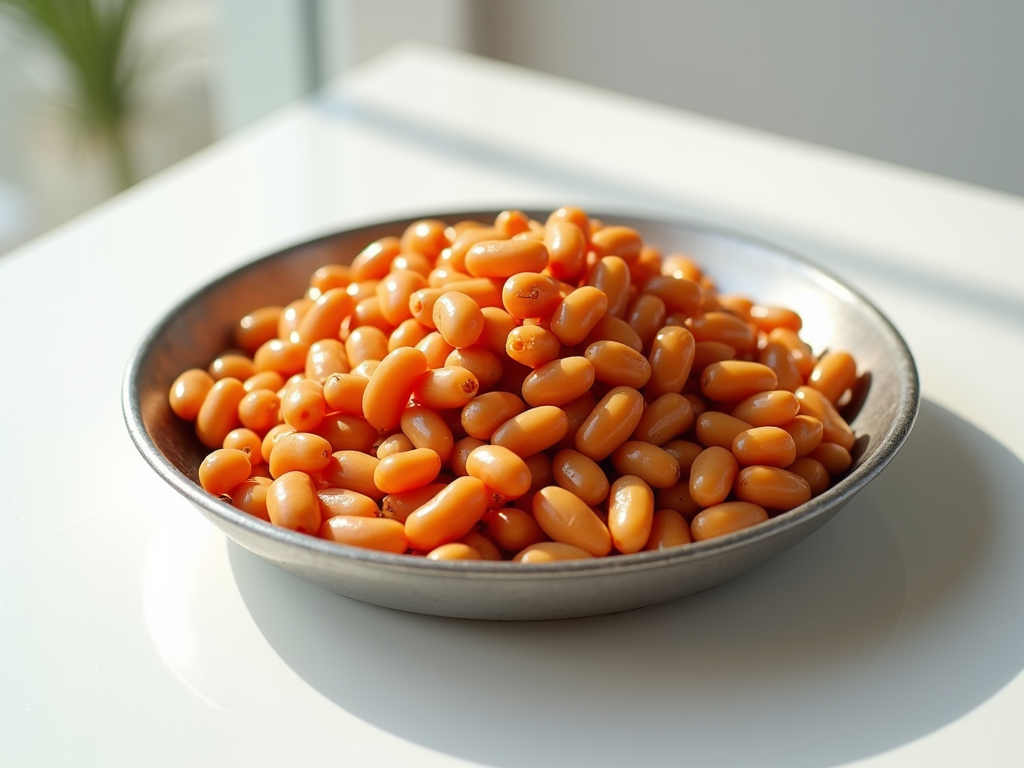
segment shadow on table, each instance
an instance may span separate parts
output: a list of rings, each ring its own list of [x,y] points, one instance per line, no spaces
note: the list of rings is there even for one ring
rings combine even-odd
[[[1024,494],[1024,465],[1001,445],[948,411],[926,400],[913,434],[892,466],[828,525],[782,557],[714,590],[658,606],[599,618],[539,623],[489,623],[432,618],[382,609],[335,595],[287,575],[229,541],[230,560],[241,594],[256,623],[274,649],[309,684],[350,713],[401,738],[456,757],[507,768],[573,764],[596,766],[684,761],[719,766],[825,766],[860,759],[914,740],[963,716],[997,692],[1024,668],[1024,559],[1019,556],[1024,524],[1018,511]]]

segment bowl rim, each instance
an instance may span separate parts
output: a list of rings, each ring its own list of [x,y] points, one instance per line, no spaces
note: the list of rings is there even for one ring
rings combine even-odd
[[[248,514],[208,493],[171,463],[150,438],[142,415],[139,394],[143,369],[159,338],[182,310],[210,292],[259,265],[345,235],[354,235],[361,231],[393,227],[396,232],[414,222],[429,218],[453,221],[496,216],[499,211],[430,212],[355,224],[278,249],[230,268],[174,303],[136,344],[128,360],[122,382],[122,412],[129,435],[145,461],[166,482],[210,518],[313,555],[361,563],[371,567],[411,573],[429,572],[432,576],[460,578],[472,575],[510,580],[622,573],[660,568],[678,561],[710,560],[732,550],[742,549],[756,541],[781,535],[829,509],[840,509],[891,462],[909,436],[920,410],[921,393],[917,367],[909,347],[895,326],[870,300],[829,271],[803,256],[764,239],[725,227],[678,218],[656,217],[640,213],[588,211],[588,215],[613,224],[681,227],[699,236],[723,238],[768,252],[803,271],[834,296],[860,305],[871,315],[892,344],[900,394],[893,420],[871,454],[826,491],[797,507],[751,527],[727,535],[674,548],[576,560],[526,564],[507,561],[438,561],[402,554],[387,553],[340,544],[279,527]],[[548,213],[526,206],[519,209],[531,217],[547,217]]]

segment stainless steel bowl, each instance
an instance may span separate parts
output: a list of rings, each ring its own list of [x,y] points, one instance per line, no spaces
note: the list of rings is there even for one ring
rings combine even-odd
[[[728,536],[675,549],[588,560],[529,566],[504,562],[439,562],[342,546],[264,523],[205,493],[197,484],[197,469],[206,452],[195,438],[192,425],[180,421],[168,407],[168,391],[176,376],[189,367],[204,367],[231,343],[233,328],[238,319],[260,305],[289,303],[306,289],[309,275],[323,263],[346,263],[368,243],[388,234],[400,234],[412,220],[393,221],[349,230],[261,258],[212,282],[172,309],[144,340],[128,364],[123,387],[123,407],[128,429],[140,452],[155,471],[238,544],[287,571],[348,597],[396,609],[452,617],[509,620],[568,618],[616,612],[669,600],[716,586],[782,553],[822,526],[883,470],[906,440],[919,410],[919,385],[915,365],[906,344],[886,318],[860,295],[801,259],[755,239],[687,224],[599,214],[604,221],[632,226],[666,253],[682,251],[693,255],[724,291],[743,293],[764,303],[783,305],[799,310],[805,320],[805,337],[818,353],[826,347],[851,351],[863,373],[847,415],[858,436],[852,471],[829,490],[799,507],[759,525]],[[466,219],[493,220],[495,211],[433,215],[450,222]]]

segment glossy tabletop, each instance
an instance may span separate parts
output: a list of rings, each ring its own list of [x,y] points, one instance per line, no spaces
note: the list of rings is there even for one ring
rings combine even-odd
[[[358,69],[314,100],[293,106],[209,148],[0,260],[0,765],[250,765],[597,766],[682,764],[715,766],[909,766],[1021,765],[1024,746],[1017,734],[1024,707],[1024,426],[1020,403],[1024,366],[1024,200],[449,52],[402,47]],[[129,440],[119,405],[124,365],[148,328],[181,298],[210,279],[257,256],[355,224],[449,210],[567,205],[705,223],[752,234],[802,254],[859,289],[895,323],[916,357],[924,396],[920,416],[908,443],[887,470],[831,522],[785,555],[722,587],[660,606],[590,619],[531,623],[470,622],[406,614],[349,600],[290,576],[230,542],[149,469]]]

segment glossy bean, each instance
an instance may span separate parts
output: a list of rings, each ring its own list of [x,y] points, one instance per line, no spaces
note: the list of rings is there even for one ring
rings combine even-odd
[[[277,478],[288,472],[297,471],[313,474],[327,467],[331,459],[332,447],[329,441],[318,435],[305,432],[294,432],[283,435],[275,441],[271,450],[268,463],[271,476]]]
[[[455,441],[450,459],[448,463],[451,473],[456,476],[464,476],[470,474],[467,469],[466,464],[470,453],[477,448],[488,444],[481,440],[470,436],[467,436]]]
[[[320,528],[321,516],[319,499],[312,481],[306,473],[299,471],[293,471],[284,474],[274,480],[268,488],[266,499],[267,511],[271,521],[275,525],[316,536]]]
[[[757,427],[764,426],[783,426],[791,421],[799,412],[799,403],[794,393],[784,390],[770,390],[763,392],[757,393],[743,400],[733,407],[731,415]]]
[[[814,357],[811,349],[808,344],[801,339],[797,332],[789,328],[779,327],[769,332],[767,336],[767,343],[777,343],[786,348],[793,360],[801,376],[805,378],[809,376],[814,366]]]
[[[782,468],[766,466],[750,466],[743,469],[736,475],[733,491],[738,500],[750,502],[769,509],[787,511],[811,499],[811,490],[809,484],[801,476]]]
[[[608,515],[608,527],[614,548],[622,554],[634,553],[642,550],[650,537],[654,516],[654,495],[649,484],[643,478],[625,473],[613,482],[610,489]]]
[[[613,315],[605,314],[585,337],[582,344],[588,346],[597,341],[605,340],[616,341],[622,343],[638,352],[643,352],[643,342],[638,335],[626,321]]]
[[[754,503],[740,502],[726,502],[703,509],[691,522],[691,534],[694,541],[705,541],[742,530],[767,520],[768,515],[765,509]]]
[[[427,362],[427,367],[431,369],[443,367],[446,363],[447,358],[455,350],[442,336],[439,332],[434,331],[427,334],[418,342],[413,346],[425,355]]]
[[[558,280],[577,281],[582,275],[585,268],[587,247],[587,239],[582,230],[575,224],[569,221],[550,221],[545,227],[544,243],[549,253],[549,259],[546,269],[551,276]]]
[[[847,472],[852,465],[852,457],[849,451],[842,446],[835,443],[823,441],[806,455],[807,457],[820,462],[826,469],[831,477],[835,478]]]
[[[426,278],[420,273],[410,270],[395,269],[388,273],[378,284],[376,288],[376,294],[382,316],[394,327],[405,321],[413,318],[409,305],[409,300],[413,292],[427,287]]]
[[[247,456],[254,467],[262,462],[261,448],[262,444],[261,436],[249,428],[242,427],[233,430],[225,436],[222,447],[240,450]]]
[[[429,551],[442,544],[454,541],[469,532],[483,516],[492,501],[492,496],[486,485],[479,479],[469,476],[456,478],[431,499],[410,514],[405,522],[406,537],[413,548]]]
[[[271,370],[276,371],[286,378],[304,372],[309,345],[305,343],[290,340],[272,339],[260,346],[254,354],[253,361],[256,372]]]
[[[446,366],[435,369],[428,369],[417,381],[412,394],[413,401],[434,409],[462,408],[475,397],[479,389],[479,382],[470,370],[458,366]]]
[[[742,400],[756,393],[777,388],[777,377],[772,369],[760,363],[737,360],[729,360],[709,365],[703,371],[700,378],[700,385],[702,393],[711,400],[732,402]]]
[[[614,387],[625,386],[639,389],[645,386],[651,377],[652,369],[650,362],[642,354],[623,344],[613,341],[598,341],[588,346],[584,353],[585,358],[592,364],[596,379]]]
[[[243,382],[243,387],[247,393],[260,389],[267,389],[276,392],[284,387],[285,381],[284,377],[275,371],[262,371],[254,374]]]
[[[533,544],[523,549],[513,557],[513,561],[522,564],[541,564],[591,558],[593,555],[577,546],[560,542],[546,541]]]
[[[295,340],[307,344],[311,344],[322,339],[337,339],[342,320],[354,310],[355,303],[351,295],[349,295],[346,288],[332,288],[319,297],[303,316],[297,327]]]
[[[447,463],[451,456],[454,444],[454,437],[451,429],[441,414],[426,406],[410,406],[403,411],[399,423],[401,430],[417,448],[431,450],[439,456],[442,463]]]
[[[196,434],[202,444],[211,450],[221,447],[226,436],[230,431],[241,425],[238,415],[238,406],[246,394],[242,382],[237,379],[229,377],[215,382],[206,395],[196,417],[195,426]]]
[[[303,379],[286,387],[284,395],[281,399],[281,415],[284,422],[289,424],[298,431],[312,431],[316,429],[327,412],[327,404],[325,399],[323,385],[312,379]]]
[[[655,335],[650,347],[648,358],[651,373],[648,381],[644,388],[645,395],[653,400],[669,393],[680,393],[685,385],[692,369],[695,353],[695,341],[691,333],[685,328],[678,326],[667,326],[660,329]]]
[[[736,435],[751,428],[751,424],[721,412],[715,411],[706,411],[698,416],[695,421],[696,434],[700,442],[707,447],[716,446],[730,450]]]
[[[329,376],[323,385],[323,394],[325,402],[330,410],[346,414],[363,415],[362,406],[362,399],[369,379],[350,373],[336,373]]]
[[[761,349],[758,354],[758,362],[766,365],[776,372],[778,380],[778,389],[794,392],[800,386],[804,384],[804,379],[796,362],[788,347],[778,342],[769,340]]]
[[[620,318],[624,317],[629,302],[630,294],[631,278],[628,264],[619,256],[607,256],[599,259],[590,272],[586,284],[601,290],[607,297],[607,314]]]
[[[845,392],[853,386],[856,380],[856,364],[853,357],[846,351],[833,351],[823,354],[818,360],[807,379],[807,385],[819,391],[834,405],[838,402]]]
[[[800,386],[795,393],[800,405],[800,413],[811,416],[822,422],[823,428],[823,440],[840,445],[848,451],[852,449],[856,441],[856,437],[852,429],[825,394],[810,386]]]
[[[532,498],[532,509],[534,517],[543,531],[553,540],[578,547],[594,556],[605,556],[611,551],[612,542],[609,530],[590,506],[574,494],[567,490],[558,486],[548,486],[539,490]]]
[[[643,293],[659,298],[664,304],[667,313],[678,313],[688,316],[694,316],[701,312],[703,301],[703,292],[699,284],[685,278],[666,275],[658,275],[648,280],[643,287]]]
[[[194,368],[185,371],[176,378],[170,389],[169,401],[172,411],[180,418],[190,421],[195,421],[206,397],[214,385],[215,381],[211,375],[205,370]]]
[[[546,535],[535,520],[531,513],[515,507],[504,507],[490,510],[483,515],[482,522],[488,535],[500,548],[508,552],[516,552],[547,539]]]
[[[411,450],[393,454],[379,461],[374,470],[373,478],[375,486],[386,494],[398,493],[424,486],[434,481],[441,469],[442,464],[441,459],[436,452],[425,448],[415,448]]]
[[[690,495],[693,500],[702,507],[708,507],[724,502],[731,490],[739,469],[738,464],[730,450],[717,446],[713,446],[706,449],[695,458],[691,466],[689,485]]]
[[[679,480],[680,472],[678,463],[671,454],[657,446],[640,440],[627,440],[613,451],[611,458],[612,463],[619,475],[633,475],[642,479],[649,485],[656,488],[665,488],[673,485]]]
[[[500,445],[481,445],[471,452],[466,461],[466,473],[481,480],[491,489],[506,499],[515,499],[526,494],[530,487],[532,478],[529,468],[521,457]]]
[[[362,325],[353,329],[344,342],[346,355],[350,366],[354,367],[367,360],[382,361],[388,354],[388,335],[380,328],[369,325]]]
[[[378,438],[378,430],[363,418],[352,414],[330,414],[322,420],[315,433],[324,438],[331,444],[333,451],[348,450],[359,450],[369,453]]]
[[[216,496],[229,493],[248,478],[251,470],[251,464],[249,458],[243,451],[230,448],[221,448],[213,451],[205,457],[198,470],[199,481],[204,490]]]
[[[377,517],[378,510],[377,503],[370,497],[352,490],[341,488],[329,488],[316,491],[320,504],[322,518],[326,519],[341,515],[361,517]]]
[[[478,395],[463,407],[461,414],[461,425],[468,435],[483,440],[489,440],[497,428],[502,424],[525,410],[526,406],[522,399],[510,392],[496,391]]]
[[[794,441],[797,457],[805,456],[818,447],[823,437],[823,425],[819,420],[811,416],[799,414],[782,426],[790,435]]]
[[[253,516],[270,523],[266,501],[268,488],[273,480],[263,477],[251,477],[234,488],[230,493],[231,502],[234,507]]]
[[[521,320],[529,318],[549,318],[562,301],[559,283],[548,275],[534,272],[518,272],[506,279],[502,289],[502,307],[513,317]]]
[[[638,231],[633,228],[626,226],[607,226],[595,233],[592,238],[592,246],[598,257],[613,256],[619,257],[628,263],[634,262],[639,256],[644,243]]]
[[[350,277],[353,283],[370,279],[381,280],[390,270],[392,261],[402,250],[399,238],[388,236],[375,241],[367,246],[353,258],[350,268]]]
[[[689,524],[685,518],[673,509],[660,509],[654,513],[649,537],[643,548],[646,551],[654,551],[668,549],[692,543],[692,537]]]
[[[693,370],[699,372],[713,363],[736,359],[736,349],[723,342],[715,341],[702,341],[695,343],[693,357]]]
[[[802,477],[808,484],[811,490],[812,497],[819,495],[829,488],[831,484],[831,478],[825,466],[817,460],[806,457],[800,457],[787,467],[789,471]]]
[[[561,343],[558,338],[551,330],[535,325],[523,325],[514,329],[508,334],[505,351],[510,358],[531,368],[537,368],[558,358],[561,351]]]
[[[788,467],[796,458],[796,445],[791,435],[783,428],[772,426],[760,426],[739,433],[734,439],[731,449],[734,456],[740,466],[749,466],[757,464],[783,468]]]
[[[468,347],[476,343],[483,329],[484,320],[480,307],[475,300],[465,294],[455,291],[447,291],[440,296],[434,304],[432,312],[433,323],[446,342],[456,349]]]
[[[447,544],[443,544],[427,553],[426,558],[433,561],[478,560],[483,559],[479,551],[467,544],[460,542],[452,542]]]
[[[332,375],[336,373],[347,373],[351,371],[344,345],[339,339],[333,339],[323,339],[312,344],[308,350],[304,374],[305,378],[313,380],[323,384]]]
[[[477,344],[469,347],[454,350],[445,358],[444,365],[461,367],[471,372],[477,379],[479,386],[479,391],[484,392],[498,384],[505,372],[504,365],[498,356]]]
[[[543,405],[528,409],[510,418],[496,429],[490,438],[492,444],[504,447],[521,457],[526,457],[543,450],[557,443],[568,431],[568,420],[564,412],[556,406]]]
[[[398,324],[388,336],[388,352],[392,351],[397,348],[408,346],[412,347],[415,346],[426,337],[431,330],[414,318],[409,318]]]
[[[664,302],[659,297],[644,293],[636,297],[627,309],[626,320],[637,333],[641,339],[644,350],[649,350],[657,332],[664,327],[664,322],[667,314]]]
[[[692,319],[689,327],[696,341],[715,341],[726,344],[741,354],[756,351],[758,339],[756,326],[729,312],[717,311],[710,311]]]
[[[404,523],[410,514],[433,498],[446,487],[446,483],[435,482],[407,491],[388,494],[384,496],[381,502],[381,515],[386,518],[395,520]]]
[[[542,272],[547,265],[549,258],[547,249],[542,242],[534,240],[492,240],[475,243],[467,252],[465,258],[465,268],[468,273],[477,277],[507,278],[519,272]]]
[[[413,449],[415,447],[406,435],[400,432],[398,432],[387,437],[381,440],[376,449],[376,458],[381,459],[392,454]]]
[[[327,464],[319,473],[321,478],[331,486],[354,491],[371,498],[376,502],[382,499],[385,492],[377,487],[373,476],[380,461],[377,457],[358,450],[339,450],[333,452]]]
[[[572,356],[557,359],[543,365],[528,374],[521,387],[523,399],[531,406],[546,405],[562,406],[581,396],[589,391],[595,380],[595,371],[591,362],[584,357]]]
[[[551,461],[551,477],[557,485],[568,490],[591,506],[597,506],[607,498],[610,488],[610,483],[604,471],[599,464],[582,453],[573,449],[562,449],[555,454]]]
[[[366,421],[379,430],[392,430],[397,427],[418,379],[427,369],[427,357],[415,348],[399,348],[387,354],[372,374],[363,395],[362,408]]]
[[[373,517],[364,517],[348,515],[339,515],[324,520],[318,530],[319,537],[340,544],[396,554],[404,554],[409,547],[405,534],[404,526],[397,521]]]
[[[682,394],[668,393],[659,397],[648,404],[631,438],[659,446],[690,429],[694,422],[694,413],[692,405]]]
[[[278,336],[278,323],[284,307],[274,305],[259,308],[241,318],[234,330],[234,337],[236,345],[247,354],[252,355],[261,346],[268,341]]]
[[[474,530],[472,530],[458,539],[458,543],[466,544],[476,550],[482,560],[493,561],[501,561],[503,558],[501,552],[492,540]]]
[[[675,511],[687,520],[691,520],[701,510],[701,506],[695,502],[690,494],[689,477],[680,480],[672,486],[662,489],[657,489],[655,493],[655,508],[660,509],[671,509]]]
[[[612,389],[601,399],[576,433],[575,449],[597,462],[608,456],[631,435],[642,417],[644,406],[643,396],[634,388],[620,386]]]

